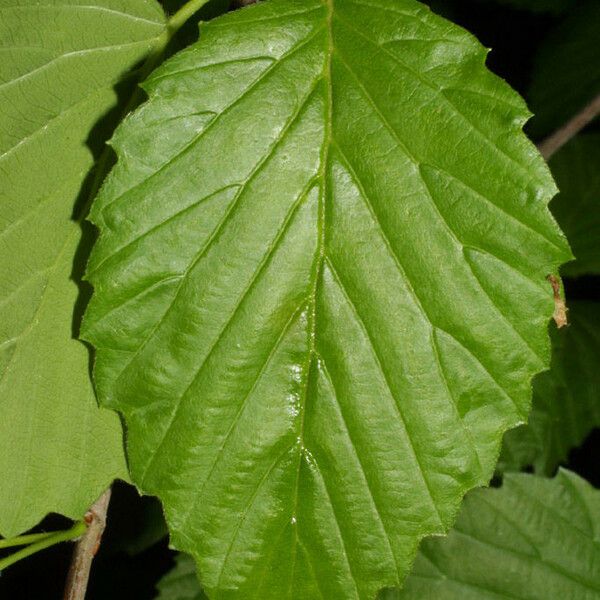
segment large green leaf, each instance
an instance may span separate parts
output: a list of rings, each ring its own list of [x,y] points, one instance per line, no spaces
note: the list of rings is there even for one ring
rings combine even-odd
[[[507,475],[501,488],[475,490],[467,496],[455,527],[446,538],[430,539],[423,542],[413,569],[401,592],[391,591],[381,595],[382,600],[595,600],[600,597],[600,492],[573,473],[563,470],[552,480],[525,474]]]
[[[600,354],[600,306],[596,303],[574,302],[569,304],[569,326],[553,332],[553,350],[551,370],[538,376],[534,382],[533,406],[528,425],[508,432],[505,437],[499,468],[513,470],[532,465],[539,473],[552,474],[558,464],[567,457],[569,450],[579,445],[594,427],[600,427],[600,370],[597,365]]]
[[[372,598],[378,589],[404,579],[421,536],[449,528],[465,490],[488,481],[495,463],[502,431],[525,419],[530,401],[530,378],[549,363],[548,319],[554,309],[551,287],[545,278],[571,255],[545,204],[556,191],[543,161],[519,130],[527,114],[522,100],[484,68],[485,51],[471,36],[411,0],[274,0],[223,17],[205,26],[201,41],[169,61],[146,83],[150,101],[122,124],[113,142],[121,159],[93,206],[92,218],[102,232],[87,271],[96,289],[84,323],[84,336],[97,346],[96,381],[103,403],[122,411],[127,422],[130,465],[137,486],[162,499],[174,545],[196,557],[207,594],[214,598]]]
[[[551,159],[550,165],[561,193],[551,202],[551,209],[569,240],[576,260],[564,265],[561,270],[564,275],[575,276],[590,274],[600,274],[600,134],[590,133],[577,136]]]
[[[195,564],[191,556],[184,554],[179,554],[176,558],[176,563],[173,569],[166,574],[161,580],[158,585],[159,593],[155,600],[207,600],[207,597],[201,589],[197,577]]]
[[[598,41],[598,31],[600,31],[600,3],[596,0],[581,1],[565,20],[556,27],[543,43],[537,55],[528,100],[535,117],[531,123],[531,132],[536,136],[543,136],[563,125],[600,93],[600,45]]]
[[[50,510],[79,518],[114,477],[126,477],[121,427],[117,415],[97,407],[89,376],[88,353],[84,346],[72,338],[77,319],[75,308],[78,290],[71,273],[81,270],[75,259],[81,240],[81,227],[73,220],[89,186],[83,184],[95,158],[86,140],[117,102],[114,86],[128,70],[145,56],[165,27],[161,9],[154,1],[124,0],[52,0],[42,3],[32,0],[0,3],[0,283],[0,533],[9,536],[31,527]]]

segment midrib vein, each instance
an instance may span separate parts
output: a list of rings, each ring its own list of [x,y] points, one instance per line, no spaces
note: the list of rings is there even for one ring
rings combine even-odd
[[[324,136],[318,178],[320,182],[320,191],[318,201],[317,232],[317,248],[311,276],[311,287],[308,304],[307,340],[308,344],[304,387],[301,401],[298,440],[299,447],[297,468],[295,482],[294,505],[292,513],[292,520],[294,524],[294,542],[292,546],[291,569],[289,596],[293,598],[296,565],[297,561],[297,551],[299,543],[298,528],[302,525],[298,521],[298,504],[299,484],[302,461],[306,450],[304,443],[304,428],[306,419],[311,373],[316,355],[317,315],[316,307],[319,282],[322,272],[325,257],[326,209],[325,204],[328,192],[327,183],[329,153],[332,141],[333,96],[332,85],[331,68],[332,56],[334,47],[332,25],[334,6],[334,0],[322,0],[326,10],[326,38],[325,59],[322,77],[326,98],[326,107]]]

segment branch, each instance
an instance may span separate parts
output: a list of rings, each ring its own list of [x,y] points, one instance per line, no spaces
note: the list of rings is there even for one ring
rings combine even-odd
[[[543,157],[548,160],[564,145],[596,117],[600,114],[600,95],[598,95],[586,106],[577,114],[563,126],[540,143],[538,147]]]
[[[64,600],[84,600],[85,598],[92,561],[99,547],[106,524],[106,518],[111,492],[109,487],[91,507],[84,517],[87,528],[75,547],[64,594]]]

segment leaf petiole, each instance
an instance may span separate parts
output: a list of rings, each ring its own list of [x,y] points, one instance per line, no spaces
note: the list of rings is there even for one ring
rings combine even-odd
[[[86,530],[86,525],[82,520],[74,524],[70,529],[52,533],[32,534],[0,541],[4,543],[0,547],[6,548],[19,545],[28,544],[28,546],[0,560],[0,571],[17,562],[42,550],[62,542],[73,540],[81,536]]]
[[[139,81],[144,81],[159,63],[163,59],[166,48],[173,37],[186,22],[192,16],[206,4],[210,1],[208,0],[189,0],[184,5],[167,20],[166,29],[157,41],[155,47],[142,66],[139,75]],[[126,113],[133,108],[129,103],[124,111]],[[136,93],[130,102],[136,103]]]
[[[22,546],[32,544],[55,534],[52,532],[46,532],[44,533],[30,534],[4,539],[0,539],[0,549],[9,548],[17,546]]]
[[[210,0],[189,0],[176,12],[168,19],[168,29],[173,33],[179,30],[184,23],[194,14],[204,6]]]

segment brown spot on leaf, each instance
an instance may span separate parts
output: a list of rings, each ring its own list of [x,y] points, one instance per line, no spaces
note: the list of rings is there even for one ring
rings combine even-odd
[[[561,283],[559,278],[553,275],[548,275],[547,279],[551,283],[554,296],[554,303],[555,305],[553,317],[556,324],[559,329],[568,325],[567,309],[566,304],[561,294]]]

